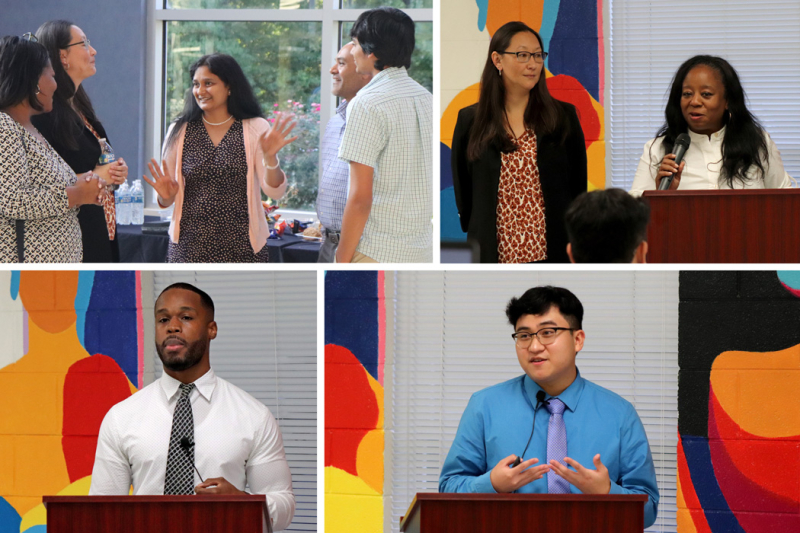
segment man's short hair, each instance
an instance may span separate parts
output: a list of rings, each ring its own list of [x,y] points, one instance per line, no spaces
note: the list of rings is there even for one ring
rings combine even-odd
[[[380,71],[387,67],[404,67],[408,69],[411,64],[411,58],[415,45],[415,25],[411,18],[401,10],[390,7],[379,7],[365,12],[360,15],[351,30],[350,36],[358,41],[365,54],[374,54],[377,59],[374,65],[375,69]]]
[[[608,189],[584,193],[577,197],[566,212],[565,218],[566,230],[571,247],[572,257],[576,263],[632,263],[637,247],[646,239],[650,213],[649,205],[643,197],[635,198],[622,189]]]
[[[541,286],[529,289],[519,298],[514,297],[509,302],[506,309],[506,314],[511,325],[515,328],[519,319],[524,315],[541,315],[547,313],[553,306],[557,307],[560,313],[567,321],[572,328],[582,329],[583,307],[579,299],[570,291],[564,288],[549,286]]]
[[[201,299],[201,302],[205,308],[209,311],[211,320],[214,320],[215,309],[213,300],[206,292],[188,283],[182,282],[178,282],[170,285],[161,291],[157,300],[166,292],[173,289],[181,289],[193,292],[199,295]]]

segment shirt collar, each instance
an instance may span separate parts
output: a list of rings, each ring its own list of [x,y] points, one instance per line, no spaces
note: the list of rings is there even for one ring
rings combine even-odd
[[[194,382],[195,387],[204,399],[211,401],[212,395],[216,385],[217,379],[213,369],[209,369],[209,371]],[[181,382],[170,376],[165,371],[160,380],[160,384],[166,396],[168,401],[172,400],[174,396],[178,393]]]
[[[709,141],[714,142],[720,142],[724,137],[726,129],[726,125],[724,125],[719,131],[712,134],[710,140],[708,135],[704,134],[699,134],[687,129],[689,135],[692,143],[703,142],[708,143]]]
[[[569,410],[574,412],[576,409],[585,386],[585,381],[581,376],[579,370],[576,366],[576,377],[572,384],[565,390],[557,396],[566,406]],[[533,406],[535,406],[537,393],[543,389],[526,374],[524,377],[524,385],[525,391]],[[547,394],[545,400],[552,398]]]
[[[387,67],[372,77],[370,81],[362,90],[379,85],[385,80],[396,79],[407,75],[405,67]]]

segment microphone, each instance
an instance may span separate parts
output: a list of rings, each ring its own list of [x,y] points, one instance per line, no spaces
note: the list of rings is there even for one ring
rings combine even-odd
[[[682,133],[677,138],[673,147],[673,152],[676,156],[675,161],[676,165],[680,166],[684,156],[691,143],[691,139],[688,134]],[[661,181],[657,190],[668,190],[674,178],[674,174],[670,174],[669,176],[665,176]]]
[[[528,442],[522,454],[516,458],[511,467],[513,468],[517,466],[521,463],[522,459],[530,444],[535,427],[535,423],[536,415],[538,409],[541,403],[543,403],[546,395],[544,391],[541,390],[537,392],[536,399],[537,400],[536,405],[534,409],[534,417],[532,429]]]
[[[180,443],[180,445],[184,452],[190,460],[201,481],[204,482],[204,480],[197,469],[191,456],[190,451],[194,444],[188,437],[182,437]]]

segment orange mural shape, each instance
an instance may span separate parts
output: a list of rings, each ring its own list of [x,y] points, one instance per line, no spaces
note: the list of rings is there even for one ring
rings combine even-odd
[[[506,0],[502,2],[492,1],[488,1],[486,28],[492,36],[500,27],[509,22],[514,21],[520,21],[537,31],[540,31],[543,16],[544,4],[545,0]]]
[[[51,272],[37,271],[21,271],[19,294],[30,318],[40,328],[49,333],[58,333],[63,331],[76,321],[76,313],[74,308],[78,285],[78,272],[72,271]]]

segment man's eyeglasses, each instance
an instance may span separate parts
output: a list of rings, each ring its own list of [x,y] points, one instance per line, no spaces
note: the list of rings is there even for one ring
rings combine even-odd
[[[535,332],[520,332],[512,334],[511,336],[515,341],[517,347],[523,349],[528,348],[532,342],[533,338],[537,337],[541,345],[548,345],[553,343],[560,332],[565,330],[574,332],[575,328],[555,327],[547,327]]]
[[[79,45],[83,45],[87,51],[90,47],[90,41],[89,39],[85,39],[85,40],[75,43],[70,44],[65,47],[65,49],[74,46]]]
[[[528,63],[532,56],[536,63],[543,63],[549,53],[545,52],[536,52],[532,53],[527,51],[515,52],[503,51],[505,52],[498,52],[501,54],[507,54],[516,55],[518,63]]]
[[[27,32],[21,36],[21,39],[32,42],[37,43],[38,43],[38,38],[31,32]]]

